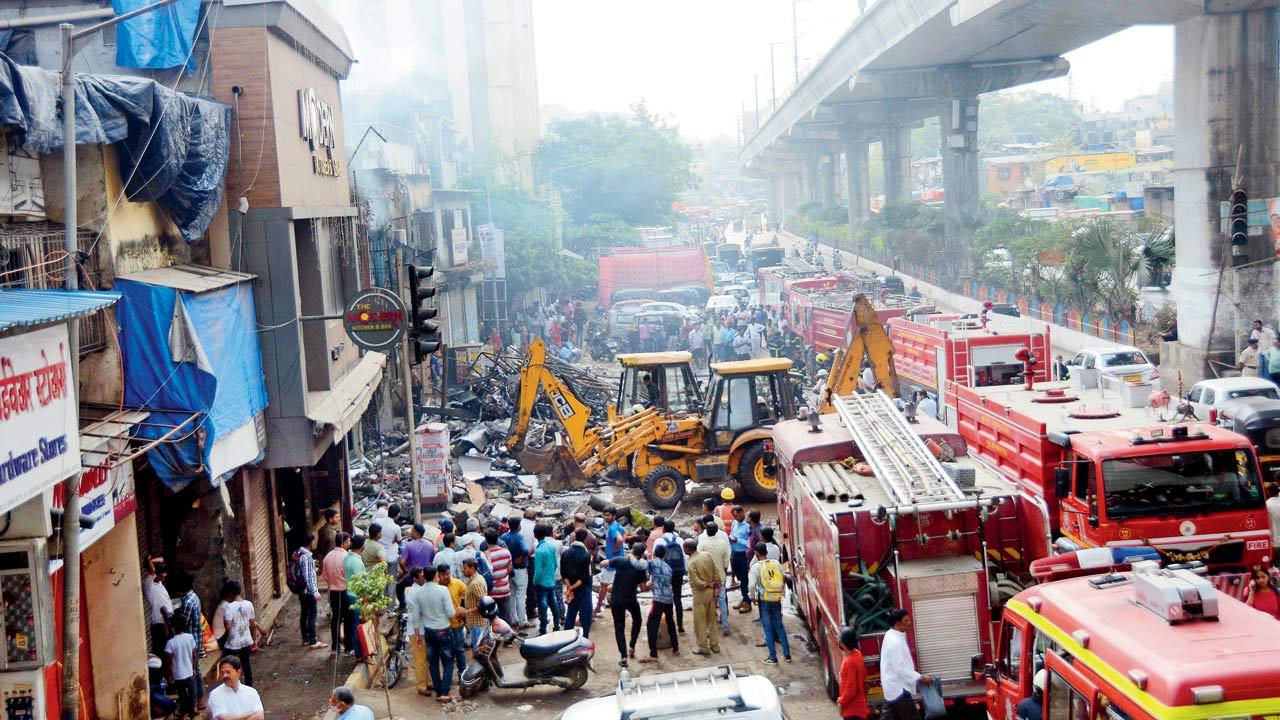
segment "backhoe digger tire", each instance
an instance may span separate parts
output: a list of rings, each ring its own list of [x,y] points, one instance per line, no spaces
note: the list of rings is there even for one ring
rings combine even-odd
[[[686,479],[681,473],[671,466],[662,465],[655,468],[648,473],[643,484],[643,493],[650,506],[656,509],[670,509],[679,504],[686,491]]]
[[[744,452],[738,467],[738,480],[745,494],[751,499],[758,502],[770,502],[776,500],[777,484],[777,475],[776,460],[767,453],[763,441],[755,443]]]

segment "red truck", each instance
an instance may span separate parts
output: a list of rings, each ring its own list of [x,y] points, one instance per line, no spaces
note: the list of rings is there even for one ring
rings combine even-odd
[[[1180,424],[1167,421],[1133,393],[1078,388],[1067,382],[1042,383],[1031,387],[968,387],[948,381],[949,420],[982,462],[1020,486],[1022,492],[1039,498],[1050,508],[1048,529],[1059,552],[1102,547],[1153,547],[1166,563],[1200,561],[1208,566],[1220,590],[1239,595],[1247,569],[1271,562],[1272,548],[1263,486],[1255,449],[1246,437],[1206,423]]]
[[[993,314],[985,320],[954,315],[921,313],[889,319],[888,326],[894,349],[894,361],[902,387],[901,396],[908,397],[911,390],[924,390],[936,397],[940,409],[951,404],[945,392],[947,382],[969,387],[1018,384],[1025,383],[1024,363],[1017,355],[1024,347],[1046,361],[1037,363],[1032,369],[1033,382],[1050,381],[1050,330],[1047,324]]]
[[[1048,537],[1026,535],[1024,527],[1045,527],[1044,510],[1034,498],[1022,497],[1015,485],[971,462],[963,438],[941,423],[922,418],[912,426],[883,393],[835,397],[836,413],[779,423],[773,427],[773,446],[778,465],[780,532],[790,561],[795,605],[818,644],[827,692],[835,699],[841,655],[836,639],[845,625],[858,629],[860,649],[867,660],[867,693],[873,705],[882,701],[877,658],[887,625],[885,614],[897,606],[913,610],[913,626],[909,638],[921,672],[941,678],[948,703],[983,704],[984,687],[970,676],[969,657],[980,652],[992,657],[991,638],[1000,603],[1031,582],[1026,558],[1047,553]],[[955,456],[955,462],[939,462],[933,453]],[[1027,513],[1041,518],[1027,523]]]

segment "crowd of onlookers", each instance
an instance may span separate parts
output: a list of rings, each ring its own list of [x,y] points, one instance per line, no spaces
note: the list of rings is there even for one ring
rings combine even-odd
[[[772,528],[762,524],[759,512],[733,504],[733,490],[725,489],[719,498],[707,498],[702,515],[683,533],[667,518],[607,508],[594,518],[578,512],[567,523],[541,519],[532,508],[508,518],[443,518],[431,529],[421,524],[402,526],[399,507],[381,500],[364,534],[352,535],[342,531],[337,512],[330,510],[318,535],[309,535],[291,558],[290,576],[301,607],[301,639],[305,645],[363,657],[358,600],[348,589],[354,578],[383,563],[393,577],[387,591],[408,617],[419,692],[449,703],[456,669],[459,677],[489,620],[480,613],[483,599],[493,598],[498,616],[514,630],[548,631],[578,628],[588,637],[595,621],[608,611],[623,664],[635,659],[639,636],[647,635],[648,651],[638,662],[655,662],[659,656],[659,633],[665,628],[672,654],[680,654],[680,635],[686,632],[685,585],[691,589],[695,655],[719,653],[719,638],[730,630],[729,590],[739,592],[738,612],[748,613],[757,608],[769,662],[777,662],[776,645],[790,661],[790,647],[781,623],[782,551]],[[316,637],[316,609],[323,590],[329,594],[330,642],[322,643]]]

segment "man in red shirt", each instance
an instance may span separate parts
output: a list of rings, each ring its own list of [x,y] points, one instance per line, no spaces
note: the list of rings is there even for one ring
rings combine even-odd
[[[839,639],[840,648],[846,652],[840,668],[839,677],[839,690],[838,703],[842,720],[865,720],[870,713],[866,697],[865,679],[865,665],[863,656],[857,647],[856,632],[851,628],[846,627],[841,632]]]

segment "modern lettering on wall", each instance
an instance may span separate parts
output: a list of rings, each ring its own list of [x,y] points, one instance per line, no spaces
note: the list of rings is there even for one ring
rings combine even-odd
[[[77,399],[71,371],[67,329],[64,324],[0,339],[0,512],[10,509],[42,492],[68,477],[80,467]]]
[[[336,146],[335,114],[332,106],[319,99],[314,89],[309,88],[298,90],[299,123],[300,137],[307,142],[312,153],[313,174],[331,177],[340,177],[342,168],[341,161],[333,157],[334,150]]]

